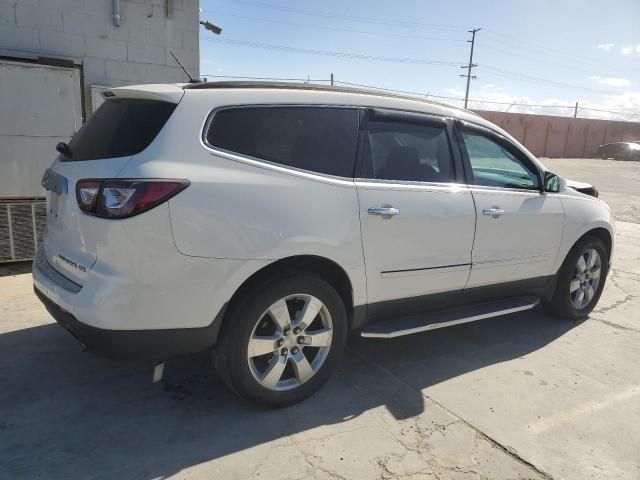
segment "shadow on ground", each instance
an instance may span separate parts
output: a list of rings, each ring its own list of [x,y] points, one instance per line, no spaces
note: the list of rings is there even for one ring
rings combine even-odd
[[[315,397],[288,409],[265,411],[242,403],[225,388],[212,371],[208,355],[202,354],[175,361],[167,366],[167,380],[162,384],[151,384],[151,370],[148,365],[119,364],[80,352],[74,340],[55,324],[0,334],[0,477],[68,479],[73,478],[164,478],[189,467],[264,443],[324,425],[342,423],[375,407],[384,406],[397,418],[408,418],[424,412],[425,404],[421,393],[390,374],[387,369],[399,367],[423,388],[484,367],[523,356],[552,342],[577,325],[548,317],[539,312],[529,312],[392,340],[352,339],[341,371]]]
[[[29,259],[29,261],[23,261],[4,264],[0,264],[0,277],[11,276],[30,273],[32,272],[32,263]]]

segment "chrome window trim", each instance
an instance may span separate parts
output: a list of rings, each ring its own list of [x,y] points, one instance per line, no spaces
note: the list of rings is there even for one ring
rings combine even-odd
[[[210,144],[207,139],[207,134],[216,113],[225,110],[236,109],[293,107],[308,108],[340,108],[353,109],[359,112],[363,110],[381,108],[368,105],[355,104],[299,103],[293,102],[291,103],[258,103],[225,105],[213,108],[209,111],[201,128],[200,141],[204,148],[211,154],[215,154],[227,159],[263,168],[297,176],[302,176],[311,180],[326,181],[336,184],[353,186],[354,177],[345,177],[326,174],[284,165],[257,157],[250,156],[220,148]],[[445,121],[457,119],[456,117],[412,110],[388,108],[383,109],[400,113],[410,113],[441,118]],[[414,182],[421,184],[432,182]]]
[[[469,191],[469,186],[463,183],[447,182],[428,182],[414,181],[392,180],[379,179],[359,178],[355,178],[354,181],[357,187],[362,188],[372,188],[381,189],[386,188],[390,190],[398,189],[403,190],[427,190],[427,189],[454,193],[460,191]]]
[[[540,189],[512,188],[507,187],[491,186],[482,185],[468,184],[469,189],[473,192],[474,190],[487,191],[496,191],[499,193],[506,193],[510,192],[525,193],[531,194],[540,195],[548,192],[541,192]]]

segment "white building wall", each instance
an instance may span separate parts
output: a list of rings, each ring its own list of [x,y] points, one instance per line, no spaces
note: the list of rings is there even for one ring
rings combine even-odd
[[[87,114],[92,111],[90,85],[116,86],[145,83],[185,82],[187,78],[170,54],[170,49],[177,55],[194,76],[199,76],[199,45],[198,38],[199,0],[120,0],[120,26],[115,26],[113,20],[113,0],[0,0],[0,56],[33,59],[48,57],[70,60],[82,66],[85,102]]]

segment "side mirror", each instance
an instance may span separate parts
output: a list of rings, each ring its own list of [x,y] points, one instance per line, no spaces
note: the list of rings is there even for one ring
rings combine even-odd
[[[544,191],[549,192],[556,193],[560,191],[560,179],[557,175],[550,172],[546,170],[544,177]]]

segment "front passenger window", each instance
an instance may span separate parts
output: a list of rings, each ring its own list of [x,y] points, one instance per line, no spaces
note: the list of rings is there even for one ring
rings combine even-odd
[[[539,180],[537,174],[527,165],[509,150],[498,143],[481,134],[468,132],[462,132],[474,179],[473,184],[492,187],[530,189],[539,189]]]
[[[444,126],[425,125],[392,121],[381,121],[371,120],[368,127],[368,142],[365,146],[367,159],[364,177],[377,179],[392,180],[430,182],[448,182],[453,181],[454,174],[448,140]]]

